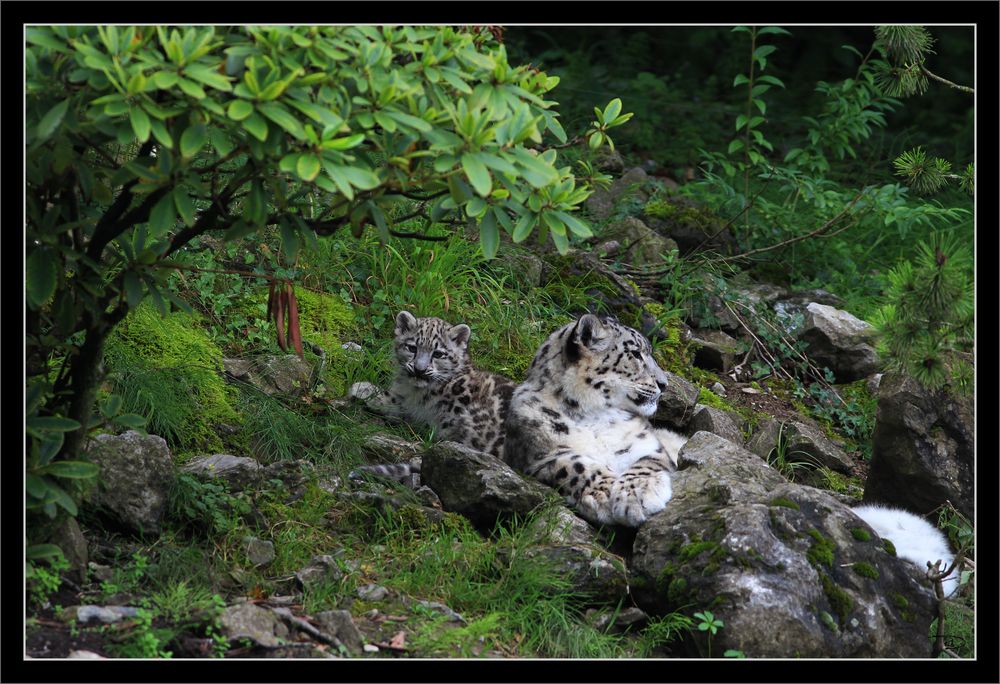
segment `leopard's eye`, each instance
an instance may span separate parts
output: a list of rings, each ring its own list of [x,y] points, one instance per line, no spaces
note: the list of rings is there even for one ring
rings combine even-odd
[[[432,354],[433,359],[434,358],[441,358],[445,356],[445,352],[441,350],[435,350]]]
[[[632,351],[631,349],[631,354],[634,358],[642,360],[642,355],[641,351],[637,349],[633,349]]]
[[[409,352],[414,353],[417,351],[417,347],[415,344],[411,343],[406,343],[405,347]]]

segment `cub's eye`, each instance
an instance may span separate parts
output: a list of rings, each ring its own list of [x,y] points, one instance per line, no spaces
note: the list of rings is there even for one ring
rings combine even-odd
[[[435,350],[432,354],[433,359],[434,358],[441,358],[445,356],[445,352],[441,350]]]
[[[642,360],[642,352],[636,349],[632,349],[630,353],[634,358]]]
[[[405,345],[405,347],[409,352],[414,353],[415,353],[417,349],[416,345],[412,343],[409,343]]]

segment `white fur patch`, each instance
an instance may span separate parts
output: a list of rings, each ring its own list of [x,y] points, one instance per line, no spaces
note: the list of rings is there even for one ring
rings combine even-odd
[[[927,562],[933,563],[942,560],[941,569],[947,569],[953,561],[954,556],[943,533],[923,518],[902,509],[876,505],[863,505],[851,510],[877,532],[880,537],[889,539],[893,544],[899,557],[903,558],[914,564],[923,572],[927,569]],[[943,583],[945,596],[951,596],[959,587],[959,573],[957,569]]]

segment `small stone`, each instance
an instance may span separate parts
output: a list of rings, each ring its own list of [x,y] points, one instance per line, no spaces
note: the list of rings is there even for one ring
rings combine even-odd
[[[357,594],[361,599],[369,601],[382,601],[388,594],[388,589],[379,585],[369,584],[359,588],[358,587]]]
[[[319,556],[314,556],[309,566],[299,570],[295,574],[298,585],[303,589],[315,584],[326,581],[335,581],[341,579],[343,575],[334,556],[330,555],[323,555]]]
[[[133,607],[123,606],[105,606],[87,605],[85,606],[80,606],[76,612],[76,618],[79,623],[87,623],[95,620],[107,624],[115,623],[124,618],[130,618],[135,617],[138,613],[138,609]]]
[[[363,637],[357,628],[349,611],[345,610],[332,610],[318,613],[315,617],[323,631],[341,641],[350,653],[361,653],[364,643]]]
[[[348,397],[364,401],[376,396],[380,391],[374,384],[367,382],[357,382],[352,384],[348,391]]]
[[[275,560],[275,550],[272,542],[259,539],[255,537],[249,536],[243,539],[246,549],[247,557],[254,566],[261,566],[269,564]]]
[[[110,566],[99,564],[95,562],[90,562],[88,565],[89,570],[94,579],[101,582],[110,582],[113,578],[113,570]]]
[[[103,656],[94,652],[86,650],[74,650],[69,653],[67,657],[69,659],[107,659]]]
[[[720,397],[726,397],[726,390],[724,386],[719,382],[715,382],[711,388],[711,391],[715,394]]]
[[[378,653],[380,649],[377,645],[365,643],[363,647],[363,651],[367,653]]]
[[[416,603],[422,607],[433,611],[441,613],[447,617],[449,621],[454,622],[467,623],[463,616],[447,606],[441,603],[423,600],[421,600]]]
[[[352,341],[350,341],[341,345],[341,348],[346,351],[355,352],[362,352],[363,350],[362,346]]]

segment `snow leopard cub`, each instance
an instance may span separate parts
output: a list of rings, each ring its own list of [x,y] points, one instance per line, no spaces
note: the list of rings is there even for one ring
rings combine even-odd
[[[612,523],[635,527],[665,507],[672,495],[670,473],[676,469],[677,452],[687,438],[667,430],[653,428],[649,420],[669,379],[653,360],[650,342],[640,332],[619,323],[616,319],[588,314],[552,333],[536,354],[524,382],[515,389],[506,423],[505,460],[514,467],[556,488],[581,516],[597,524]]]
[[[467,345],[472,330],[465,324],[453,325],[437,317],[417,318],[407,311],[401,311],[396,318],[394,346],[398,367],[389,391],[382,393],[368,383],[356,383],[351,389],[351,396],[367,400],[368,407],[375,412],[434,427],[435,439],[454,441],[498,457],[502,456],[504,440],[503,422],[515,384],[505,377],[477,369],[471,363]],[[356,471],[367,472],[402,480],[413,473],[419,473],[419,462],[418,463],[364,466]]]

